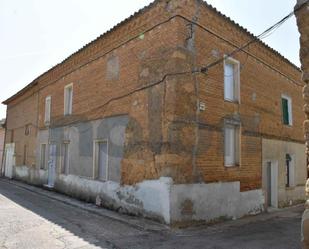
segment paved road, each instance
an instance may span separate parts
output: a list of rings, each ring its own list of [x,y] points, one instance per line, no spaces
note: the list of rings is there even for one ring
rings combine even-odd
[[[164,229],[157,231],[144,230],[135,226],[106,217],[97,215],[84,210],[47,197],[37,192],[33,192],[0,179],[0,248],[44,249],[71,248],[121,248],[136,249],[159,248],[167,249],[190,248],[222,249],[226,248],[233,249],[300,249],[300,221],[303,208],[297,207],[274,213],[260,215],[255,217],[250,217],[236,221],[227,222],[207,227],[202,227],[180,230],[168,230]]]

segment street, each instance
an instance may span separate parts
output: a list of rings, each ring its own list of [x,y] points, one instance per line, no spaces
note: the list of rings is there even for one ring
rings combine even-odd
[[[241,219],[236,221],[230,221],[209,226],[203,226],[184,229],[169,229],[165,226],[158,224],[154,225],[155,229],[145,229],[141,226],[133,225],[111,217],[97,214],[86,210],[57,200],[40,193],[46,190],[37,189],[33,191],[7,180],[0,179],[0,248],[10,249],[15,248],[30,249],[41,248],[122,248],[136,249],[157,248],[204,248],[221,249],[225,248],[246,249],[286,249],[295,249],[300,248],[300,221],[304,207],[300,206],[279,211]],[[139,224],[146,222],[139,218]],[[133,219],[128,216],[128,220]],[[115,217],[119,214],[114,213]],[[72,199],[72,203],[76,201]]]

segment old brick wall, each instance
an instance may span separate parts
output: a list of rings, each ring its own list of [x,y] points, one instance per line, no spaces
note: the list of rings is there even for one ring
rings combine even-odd
[[[37,123],[38,119],[38,95],[35,91],[35,89],[29,91],[19,99],[12,101],[8,106],[7,111],[6,124],[7,128],[6,132],[5,143],[15,143],[15,155],[16,165],[22,165],[35,166],[36,156],[36,139],[38,127]]]
[[[241,62],[240,83],[240,104],[231,103],[224,100],[224,81],[223,62],[209,69],[206,75],[198,74],[192,84],[196,88],[195,97],[206,104],[206,111],[195,113],[197,109],[191,109],[190,115],[184,118],[196,123],[199,129],[192,132],[192,136],[197,136],[196,149],[192,156],[193,181],[203,181],[207,182],[222,181],[240,181],[242,190],[261,188],[262,160],[262,149],[261,144],[262,138],[266,138],[304,143],[302,131],[302,119],[303,121],[301,90],[303,84],[299,78],[300,74],[298,69],[260,43],[255,43],[242,52],[237,53],[234,58]],[[253,38],[211,9],[206,7],[201,1],[184,1],[180,5],[185,6],[178,11],[184,17],[182,27],[181,38],[185,47],[187,42],[188,24],[192,33],[194,47],[188,47],[188,52],[191,56],[193,65],[197,68],[207,65],[221,58]],[[241,150],[240,167],[225,168],[223,151],[224,147],[223,126],[225,118],[235,118],[241,120]],[[281,101],[281,94],[287,94],[292,98],[293,126],[289,127],[282,124]],[[190,27],[191,20],[196,24]],[[192,129],[192,125],[188,125],[188,129]]]
[[[188,162],[183,162],[181,147],[175,148],[181,135],[181,130],[177,131],[177,125],[170,124],[177,109],[174,104],[182,92],[178,90],[177,81],[180,76],[172,74],[181,70],[188,70],[187,58],[182,52],[179,42],[178,35],[179,20],[172,17],[176,8],[165,1],[157,1],[153,7],[104,36],[72,56],[61,64],[35,80],[37,84],[29,90],[13,99],[8,101],[8,124],[9,130],[7,142],[16,142],[16,165],[22,165],[22,150],[27,142],[35,147],[35,141],[23,135],[25,125],[29,123],[41,130],[47,129],[44,123],[45,98],[50,95],[52,99],[51,122],[50,127],[58,127],[86,121],[124,114],[129,114],[130,119],[126,132],[125,154],[122,163],[122,183],[132,184],[143,180],[157,178],[163,175],[182,178],[189,171],[178,165],[190,166]],[[64,87],[73,82],[73,115],[64,117]],[[32,147],[28,157],[32,157]],[[35,114],[38,107],[38,115]],[[167,160],[170,164],[166,165]]]
[[[22,164],[22,153],[24,144],[29,143],[29,147],[35,146],[35,139],[31,140],[23,135],[25,125],[31,123],[40,130],[47,129],[44,123],[44,108],[46,96],[52,96],[51,127],[56,127],[123,114],[129,114],[130,118],[126,133],[125,153],[122,162],[122,183],[131,184],[147,179],[156,179],[161,176],[171,176],[176,183],[226,181],[240,180],[242,190],[259,188],[261,184],[261,137],[281,139],[303,143],[303,138],[301,130],[302,102],[299,90],[302,86],[299,77],[299,71],[263,45],[257,44],[251,45],[247,52],[238,53],[235,57],[242,63],[241,80],[241,105],[223,102],[223,68],[222,63],[210,69],[207,75],[191,72],[220,58],[225,54],[253,38],[204,5],[200,0],[173,0],[171,1],[157,1],[152,6],[84,48],[56,67],[35,80],[37,84],[20,96],[8,102],[8,131],[7,142],[13,137],[13,141],[17,143],[17,165]],[[226,169],[223,164],[223,142],[222,129],[223,119],[237,114],[242,120],[242,146],[241,167]],[[293,129],[282,126],[280,98],[283,92],[289,94],[293,100]],[[64,86],[73,82],[73,115],[64,118]],[[206,103],[206,112],[199,112],[197,107],[199,99]],[[272,88],[271,94],[264,90]],[[31,147],[29,157],[29,165],[32,151]],[[9,135],[14,128],[14,136]],[[204,27],[211,30],[207,32]]]

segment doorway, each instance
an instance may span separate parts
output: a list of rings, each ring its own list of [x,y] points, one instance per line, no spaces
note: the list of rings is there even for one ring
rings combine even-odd
[[[94,175],[96,179],[103,181],[107,181],[108,179],[108,144],[107,140],[98,140],[100,141],[95,141],[95,148],[94,152],[95,154],[94,161],[95,165],[94,169],[95,169]]]
[[[265,195],[266,207],[269,208],[277,208],[278,206],[278,162],[276,161],[267,161],[265,167],[265,176],[266,182],[265,187],[266,187],[265,191]]]

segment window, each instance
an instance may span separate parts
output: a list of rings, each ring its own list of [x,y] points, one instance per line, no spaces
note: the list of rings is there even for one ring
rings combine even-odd
[[[96,179],[104,181],[108,180],[108,145],[107,140],[104,140],[100,141],[96,141],[95,144],[95,178],[98,178]]]
[[[294,185],[294,163],[293,156],[289,155],[291,154],[286,154],[285,161],[286,159],[286,187],[293,187]]]
[[[240,142],[239,135],[240,126],[238,123],[237,125],[233,124],[225,124],[224,133],[224,153],[225,165],[226,167],[237,166],[239,165],[239,153],[240,155],[239,149],[240,145],[239,147]]]
[[[62,144],[62,155],[61,172],[62,174],[66,174],[66,176],[69,172],[69,142],[66,142]]]
[[[42,144],[41,146],[40,157],[40,169],[46,169],[46,144]]]
[[[45,120],[44,118],[45,124],[49,124],[50,123],[51,109],[51,96],[47,96],[49,97],[46,97],[45,102]]]
[[[239,71],[240,65],[238,61],[231,58],[226,58],[224,61],[224,99],[229,101],[238,102],[239,100],[239,94],[240,78]]]
[[[292,125],[292,102],[291,98],[285,95],[282,95],[282,112],[283,124],[286,125]]]
[[[73,93],[73,84],[69,84],[71,85],[67,85],[64,90],[64,115],[71,115],[72,113],[72,109]]]

